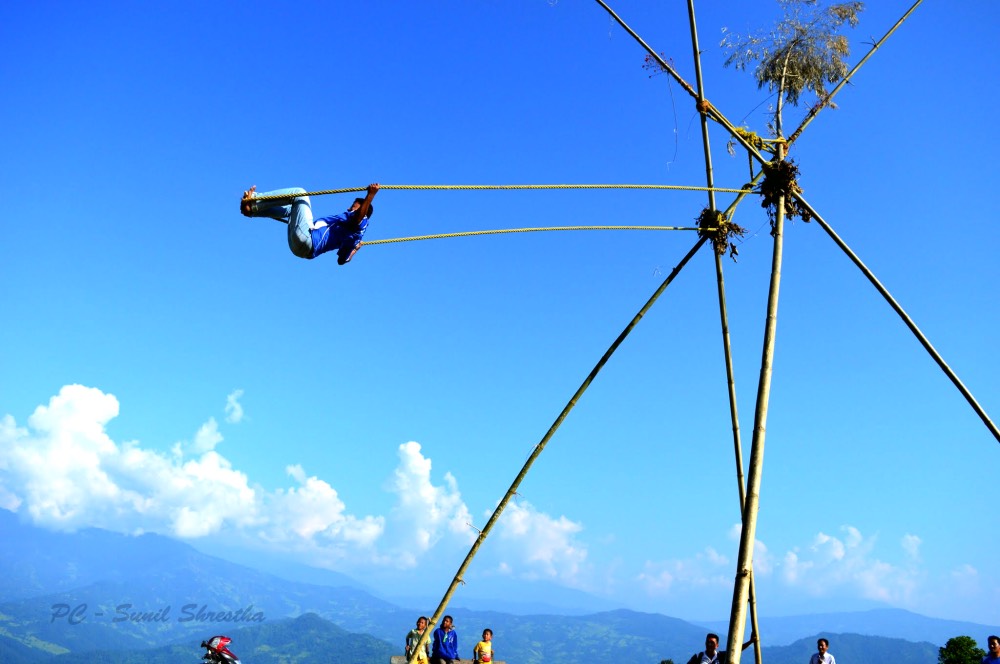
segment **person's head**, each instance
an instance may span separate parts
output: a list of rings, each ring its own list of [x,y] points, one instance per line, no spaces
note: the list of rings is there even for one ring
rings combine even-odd
[[[824,638],[820,638],[817,642],[817,648],[820,655],[825,654],[829,646],[828,640]]]
[[[421,615],[416,622],[416,628],[421,631],[425,629],[427,625],[428,621],[427,617]]]
[[[453,627],[453,620],[450,615],[446,615],[442,620],[441,626],[444,631],[450,631]]]
[[[364,198],[358,198],[355,199],[351,206],[348,210],[348,212],[353,212],[359,209],[364,202]],[[370,203],[367,218],[371,219],[373,215],[374,210],[374,206]]]
[[[482,640],[485,641],[491,641],[492,637],[493,634],[491,629],[487,628],[488,629],[484,629],[482,636]]]
[[[987,640],[988,644],[988,649],[991,655],[995,658],[1000,657],[1000,636],[994,635],[990,635]]]
[[[719,643],[719,639],[718,635],[713,633],[706,634],[705,647],[705,652],[710,656],[714,655],[718,648]]]

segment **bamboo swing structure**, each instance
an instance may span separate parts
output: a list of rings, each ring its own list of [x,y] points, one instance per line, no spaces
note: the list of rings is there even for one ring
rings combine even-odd
[[[782,90],[779,86],[775,125],[777,139],[765,141],[732,124],[706,97],[702,76],[694,4],[694,0],[687,0],[696,82],[691,86],[603,0],[594,0],[643,48],[652,60],[694,99],[700,116],[707,186],[651,185],[382,185],[381,189],[568,189],[615,188],[684,189],[707,192],[707,206],[702,218],[718,219],[724,222],[716,225],[703,223],[698,227],[582,227],[511,229],[444,234],[364,242],[374,244],[486,234],[558,230],[697,230],[700,236],[599,359],[534,448],[467,553],[434,612],[414,653],[420,652],[443,615],[467,569],[533,465],[576,404],[618,348],[708,239],[713,241],[720,320],[742,525],[726,649],[729,664],[739,664],[743,650],[753,645],[756,664],[762,663],[753,572],[753,556],[763,465],[766,427],[775,352],[785,219],[796,212],[816,222],[875,287],[967,401],[999,443],[1000,431],[969,391],[894,298],[869,269],[813,207],[803,197],[792,179],[778,185],[776,195],[768,201],[773,243],[761,362],[759,371],[750,454],[745,479],[722,262],[722,257],[730,233],[735,229],[726,222],[748,193],[761,193],[763,186],[753,189],[762,179],[765,184],[786,162],[787,149],[860,68],[923,2],[917,1],[819,103],[813,108],[787,139],[782,131]],[[724,128],[734,141],[746,150],[752,169],[755,162],[760,168],[747,188],[723,188],[715,187],[708,130],[710,119]],[[724,212],[718,212],[715,193],[738,194]],[[301,196],[365,191],[364,187],[310,192]],[[749,641],[743,642],[748,613],[752,629]],[[773,154],[773,158],[764,158],[761,149]]]

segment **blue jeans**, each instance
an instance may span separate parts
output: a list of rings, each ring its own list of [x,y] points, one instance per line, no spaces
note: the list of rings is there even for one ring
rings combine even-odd
[[[289,195],[289,199],[277,199],[258,202],[252,212],[252,216],[259,217],[264,216],[288,223],[288,244],[292,253],[301,258],[311,259],[313,250],[311,228],[313,219],[310,200],[308,196],[291,197],[297,194],[305,193],[306,189],[298,188],[287,188],[260,193],[261,196]]]

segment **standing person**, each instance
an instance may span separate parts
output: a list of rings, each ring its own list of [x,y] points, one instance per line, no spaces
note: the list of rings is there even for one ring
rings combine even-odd
[[[491,629],[487,628],[483,632],[481,641],[475,646],[473,654],[474,662],[481,663],[490,663],[493,659],[493,653],[492,638],[493,634]]]
[[[440,627],[434,630],[433,635],[433,642],[431,660],[431,664],[453,664],[454,660],[459,659],[458,650],[458,637],[456,632],[453,627],[453,620],[450,615],[446,615],[443,619]]]
[[[834,656],[828,652],[829,643],[827,639],[821,637],[817,642],[817,648],[818,652],[812,655],[810,659],[810,664],[836,664]]]
[[[982,664],[1000,664],[1000,636],[994,635],[990,635],[988,638],[988,653],[982,660]]]
[[[726,652],[718,650],[719,640],[719,636],[713,633],[706,634],[705,650],[692,656],[687,664],[725,664],[726,660]]]
[[[244,192],[240,207],[241,213],[248,217],[270,217],[288,224],[288,245],[293,254],[309,260],[334,249],[338,255],[338,264],[343,265],[350,261],[361,245],[363,236],[373,212],[372,200],[380,188],[378,183],[373,183],[368,186],[365,198],[356,198],[350,207],[341,214],[313,220],[310,199],[302,188],[290,188],[264,192],[260,196],[282,195],[288,197],[261,201],[256,198],[256,185],[252,186]]]
[[[420,616],[416,622],[416,627],[408,632],[405,638],[405,655],[408,662],[415,651],[416,655],[413,661],[418,664],[427,664],[430,653],[430,642],[429,640],[424,643],[424,647],[416,652],[418,643],[423,635],[429,620],[424,616]]]

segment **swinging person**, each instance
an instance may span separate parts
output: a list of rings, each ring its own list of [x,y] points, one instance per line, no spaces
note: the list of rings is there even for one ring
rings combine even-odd
[[[255,196],[256,186],[251,186],[243,195],[240,206],[241,213],[248,217],[268,217],[288,223],[288,245],[293,254],[302,258],[311,259],[329,251],[336,250],[338,255],[338,264],[343,265],[350,261],[359,248],[373,212],[372,200],[379,190],[379,183],[373,183],[368,186],[365,198],[356,198],[352,204],[344,213],[313,220],[310,198],[302,195],[307,191],[301,188],[290,188],[264,192],[260,196],[283,196],[275,199],[261,200]]]

